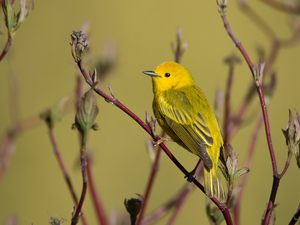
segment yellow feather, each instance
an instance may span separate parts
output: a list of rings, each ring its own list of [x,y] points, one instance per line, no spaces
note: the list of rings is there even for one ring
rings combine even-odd
[[[168,135],[181,146],[201,158],[204,162],[205,167],[204,174],[204,185],[206,193],[209,197],[215,197],[221,202],[226,201],[225,193],[220,179],[218,175],[218,163],[220,150],[223,145],[223,139],[217,122],[214,114],[204,94],[200,88],[195,85],[193,77],[188,70],[179,64],[172,62],[165,62],[157,67],[154,71],[147,71],[143,73],[152,76],[154,98],[153,103],[153,110],[159,124]]]

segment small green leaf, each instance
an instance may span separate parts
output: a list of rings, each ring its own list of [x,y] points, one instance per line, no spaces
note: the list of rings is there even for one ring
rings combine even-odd
[[[46,109],[45,111],[40,114],[40,118],[44,120],[46,120],[45,121],[49,127],[53,127],[54,123],[55,122],[60,120],[61,119],[63,110],[65,105],[69,98],[69,96],[66,96],[63,98],[56,104],[51,108]]]
[[[244,167],[242,168],[237,171],[236,172],[233,176],[233,179],[236,180],[241,176],[244,174],[248,173],[250,170],[249,168]]]
[[[9,32],[11,32],[14,26],[15,22],[15,14],[14,7],[10,0],[3,0],[2,5],[4,15],[6,24],[6,28],[7,27]]]

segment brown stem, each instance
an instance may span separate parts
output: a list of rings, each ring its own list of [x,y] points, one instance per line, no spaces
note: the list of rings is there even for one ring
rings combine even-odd
[[[266,105],[264,99],[263,93],[261,85],[257,86],[257,88],[258,92],[262,110],[264,121],[266,135],[268,146],[273,168],[273,174],[276,175],[277,173],[277,167],[276,160],[275,156],[272,142],[271,137],[269,124],[267,110]]]
[[[263,225],[268,225],[270,220],[273,209],[274,204],[278,188],[280,180],[280,176],[278,174],[274,174],[273,177],[273,182],[272,189],[269,202],[267,208],[264,220],[263,221]]]
[[[289,167],[291,161],[292,155],[292,153],[289,153],[288,156],[285,166],[281,174],[280,173],[280,178],[282,178],[286,172]]]
[[[167,225],[173,225],[176,219],[179,214],[180,210],[181,210],[183,205],[186,200],[188,195],[191,192],[189,191],[187,191],[183,193],[178,200],[177,204],[176,205],[175,209],[168,222]],[[201,161],[201,162],[197,168],[195,174],[196,177],[198,177],[203,169],[203,161]],[[187,190],[191,190],[191,189],[187,187],[189,189]]]
[[[89,188],[91,192],[92,201],[93,201],[98,219],[99,220],[99,224],[103,225],[107,225],[108,224],[107,219],[106,213],[105,213],[103,205],[100,197],[95,184],[91,166],[91,162],[89,159],[89,157],[87,157],[87,172],[89,184]]]
[[[299,219],[300,215],[300,203],[297,211],[294,215],[289,224],[289,225],[293,225],[296,224]]]
[[[3,58],[4,58],[10,47],[12,43],[12,38],[10,34],[10,32],[8,35],[8,39],[6,44],[1,55],[0,56],[0,62],[1,62]]]
[[[80,200],[75,213],[72,219],[72,221],[71,225],[75,225],[78,223],[79,215],[79,214],[81,211],[82,206],[85,199],[87,188],[87,181],[88,183],[87,174],[87,168],[86,149],[86,134],[82,134],[81,149],[80,148],[81,156],[81,166],[83,182],[83,186],[81,195]]]
[[[49,128],[49,134],[51,143],[53,147],[54,153],[57,159],[65,180],[67,184],[73,199],[76,205],[78,205],[78,199],[74,188],[72,184],[71,179],[68,172],[66,168],[63,160],[60,153],[56,140],[54,133],[53,128]],[[87,225],[87,222],[83,214],[82,217],[82,221],[84,225]]]
[[[233,191],[234,186],[234,182],[232,182],[229,189],[227,199],[226,204],[227,208],[229,206]]]
[[[149,198],[151,192],[153,187],[157,172],[158,172],[160,158],[161,156],[161,147],[159,147],[156,153],[155,161],[154,162],[151,168],[151,172],[150,175],[146,189],[145,193],[141,210],[139,214],[138,220],[136,224],[139,225],[140,225],[143,218],[144,214]],[[162,132],[161,138],[165,136],[165,132]]]
[[[76,102],[75,104],[76,112],[78,112],[79,106],[81,101],[82,95],[83,97],[83,92],[82,77],[80,76],[80,72],[78,72],[76,76]]]
[[[153,223],[167,214],[171,208],[177,204],[181,198],[189,192],[193,188],[191,187],[195,187],[193,184],[189,183],[187,183],[179,194],[176,194],[175,196],[162,206],[157,209],[143,220],[142,223],[142,225],[146,225],[151,224]]]
[[[266,135],[271,159],[273,168],[273,178],[274,176],[271,194],[269,201],[268,207],[267,208],[267,212],[264,220],[264,224],[268,224],[272,211],[280,179],[278,174],[277,172],[277,168],[275,156],[271,139],[269,124],[267,111],[261,86],[262,85],[257,85],[257,90],[261,104],[262,110],[265,126]],[[227,20],[226,13],[226,11],[227,5],[221,5],[221,10],[221,17],[223,21],[226,30],[233,41],[235,45],[240,51],[245,59],[249,67],[253,77],[255,80],[255,68],[252,63],[247,53],[244,49],[243,47],[234,34]]]

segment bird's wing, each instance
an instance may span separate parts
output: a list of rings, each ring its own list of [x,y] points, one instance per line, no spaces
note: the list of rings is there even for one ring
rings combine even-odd
[[[168,124],[182,142],[188,147],[190,151],[197,155],[201,157],[205,164],[208,168],[212,168],[212,162],[206,150],[206,146],[213,146],[213,140],[211,132],[207,124],[207,119],[202,109],[204,106],[201,102],[201,98],[205,97],[202,92],[198,88],[191,90],[174,90],[172,89],[163,93],[160,97],[159,101],[160,111],[163,116]]]

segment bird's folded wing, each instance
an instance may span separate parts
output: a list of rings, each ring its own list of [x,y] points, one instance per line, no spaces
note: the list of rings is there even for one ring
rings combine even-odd
[[[193,153],[201,157],[205,164],[208,168],[212,168],[212,162],[207,152],[206,147],[213,145],[213,139],[209,127],[207,126],[206,117],[201,108],[201,104],[199,103],[199,99],[194,99],[192,105],[191,100],[191,96],[187,96],[184,91],[179,91],[171,90],[163,93],[160,97],[160,111],[168,124],[176,134],[189,149]],[[193,97],[197,98],[197,95]]]

